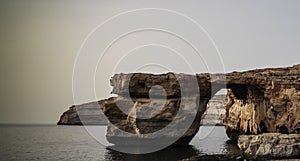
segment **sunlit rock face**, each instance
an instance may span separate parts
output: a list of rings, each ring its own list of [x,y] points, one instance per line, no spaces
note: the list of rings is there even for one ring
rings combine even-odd
[[[227,74],[227,85],[228,91],[227,95],[228,99],[226,106],[226,117],[224,121],[225,123],[227,135],[233,140],[237,140],[238,136],[244,134],[256,134],[277,132],[286,134],[291,133],[300,133],[300,65],[286,68],[266,69],[255,70],[251,71],[238,73],[233,73]]]

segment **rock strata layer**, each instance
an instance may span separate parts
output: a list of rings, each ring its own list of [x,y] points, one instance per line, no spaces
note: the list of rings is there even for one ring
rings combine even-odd
[[[163,144],[183,146],[188,145],[199,129],[201,116],[204,111],[200,106],[204,107],[208,100],[204,101],[200,101],[198,85],[197,80],[195,76],[180,74],[169,73],[160,75],[146,74],[136,73],[138,74],[118,74],[112,77],[111,82],[113,89],[112,93],[117,94],[119,97],[109,99],[101,104],[104,108],[104,112],[110,122],[106,136],[109,142],[119,145],[144,145]]]
[[[201,118],[201,126],[224,126],[223,121],[225,117],[226,110],[225,110],[226,96],[227,95],[215,95],[208,102],[206,111],[204,113]]]
[[[245,72],[227,74],[227,85],[228,91],[227,93],[228,101],[226,105],[226,116],[225,120],[226,132],[231,139],[236,140],[240,134],[251,134],[270,133],[277,132],[285,134],[294,133],[300,133],[300,65],[291,67],[285,68],[274,68],[254,70]]]
[[[103,113],[101,108],[99,104],[99,102],[90,102],[92,103],[88,103],[80,105],[74,105],[70,107],[69,106],[69,110],[65,111],[61,116],[57,124],[60,125],[103,125],[107,125],[108,122],[105,115]]]
[[[265,134],[253,135],[243,135],[239,136],[238,143],[239,148],[244,151],[245,158],[252,159],[258,159],[263,160],[273,158],[300,158],[300,134],[290,134],[270,133],[263,133]]]

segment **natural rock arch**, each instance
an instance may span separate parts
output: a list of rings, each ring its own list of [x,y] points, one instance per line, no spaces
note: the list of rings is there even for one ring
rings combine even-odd
[[[140,133],[150,133],[156,131],[165,127],[172,121],[178,110],[183,100],[191,107],[197,108],[196,116],[193,122],[184,135],[179,138],[173,145],[187,145],[199,130],[201,115],[203,114],[210,99],[216,92],[225,87],[228,89],[227,95],[226,114],[224,122],[228,137],[235,141],[240,134],[258,134],[266,132],[299,133],[300,113],[300,65],[296,65],[292,67],[259,69],[243,72],[236,72],[225,74],[210,74],[206,73],[200,74],[196,74],[200,94],[189,92],[190,97],[182,98],[181,92],[187,92],[194,87],[189,85],[190,75],[169,73],[157,75],[143,73],[121,74],[114,75],[111,80],[111,84],[113,87],[112,93],[119,96],[115,98],[111,98],[99,101],[101,107],[108,119],[115,127],[108,125],[107,136],[108,141],[115,144],[128,144],[128,138],[122,133],[118,132],[118,128],[131,133],[135,133],[134,125],[139,129]],[[151,103],[148,95],[149,91],[155,85],[159,85],[164,88],[167,94],[167,98],[164,110],[150,119],[137,119],[135,125],[127,121],[128,116],[117,107],[121,104],[130,111],[133,106],[134,102],[138,102],[139,109],[135,112],[145,114],[151,114],[151,111],[141,110],[157,106]],[[187,106],[185,119],[196,114],[189,111]],[[161,91],[154,91],[153,95],[159,100]],[[186,83],[185,88],[181,89],[179,81]],[[166,133],[164,137],[170,137],[175,133]],[[125,138],[126,142],[122,142],[122,138]]]
[[[227,97],[227,90],[228,89],[224,88],[220,90],[213,96],[212,96],[207,105],[206,109],[201,118],[201,126],[224,126],[224,120],[226,112],[225,108],[225,104],[226,106],[228,100]]]
[[[199,108],[197,116],[187,135],[183,137],[183,142],[179,141],[178,144],[185,144],[189,142],[197,132],[199,128],[199,120],[206,109],[207,104],[209,100],[216,92],[225,87],[228,89],[227,97],[228,101],[226,105],[226,117],[224,121],[227,135],[235,141],[240,134],[259,134],[265,132],[273,132],[296,133],[299,120],[300,120],[299,113],[300,88],[300,65],[286,68],[275,68],[261,69],[244,72],[236,72],[225,74],[196,74],[200,92],[199,103]],[[149,90],[153,85],[158,84],[164,87],[168,95],[168,99],[180,97],[180,92],[178,82],[178,78],[172,73],[158,75],[139,73],[133,74],[119,74],[112,77],[111,84],[113,87],[113,93],[121,95],[129,89],[131,96],[147,96]],[[179,79],[188,79],[188,75],[180,75]],[[137,85],[142,81],[144,85],[142,88]]]

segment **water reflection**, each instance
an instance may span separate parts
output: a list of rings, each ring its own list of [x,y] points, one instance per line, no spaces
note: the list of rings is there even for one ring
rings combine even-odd
[[[147,161],[156,161],[175,160],[180,160],[184,159],[189,158],[200,155],[200,151],[195,148],[192,146],[189,146],[185,147],[169,147],[159,151],[151,153],[145,154],[128,154],[119,152],[111,149],[112,148],[107,147],[106,149],[107,151],[105,155],[105,159],[107,160],[120,161],[124,160],[133,161],[142,161],[140,160]]]
[[[108,147],[106,149],[105,160],[116,161],[162,161],[171,160],[169,161],[175,160],[173,161],[182,160],[188,161],[197,160],[215,160],[213,161],[222,160],[236,160],[236,158],[239,158],[242,154],[240,150],[237,147],[235,143],[229,140],[224,143],[225,153],[209,154],[206,152],[201,151],[194,146],[180,147],[169,147],[159,151],[151,153],[145,154],[128,154],[116,151]]]
[[[233,143],[230,141],[226,134],[225,129],[223,126],[201,126],[199,131],[193,139],[190,144],[192,145],[203,153],[210,155],[215,154],[229,154],[238,153],[239,151],[238,147]]]
[[[108,147],[106,149],[105,160],[122,161],[122,160],[129,161],[141,161],[139,160],[148,161],[182,160],[184,159],[189,160],[215,160],[213,161],[220,160],[236,160],[237,157],[241,156],[242,153],[237,146],[235,142],[230,141],[228,137],[226,136],[224,127],[220,126],[210,127],[206,126],[202,126],[197,134],[190,143],[192,146],[182,147],[169,147],[159,151],[151,153],[145,154],[128,154],[116,151]],[[137,151],[140,149],[132,149]]]

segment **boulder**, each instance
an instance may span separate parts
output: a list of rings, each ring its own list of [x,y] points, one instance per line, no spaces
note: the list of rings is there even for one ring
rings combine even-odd
[[[263,160],[275,158],[300,158],[300,134],[290,134],[270,133],[263,133],[265,134],[253,135],[243,135],[239,136],[238,141],[238,146],[244,153],[245,158],[252,159],[256,159]]]

